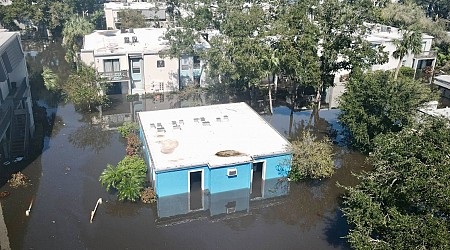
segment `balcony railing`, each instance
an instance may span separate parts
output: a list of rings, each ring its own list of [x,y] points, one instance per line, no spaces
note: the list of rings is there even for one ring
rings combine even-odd
[[[99,72],[100,76],[106,79],[106,81],[124,81],[129,80],[129,77],[128,70],[120,70],[122,71],[108,72]]]
[[[437,51],[423,51],[421,54],[415,55],[414,56],[415,59],[432,59],[436,58],[437,54]]]

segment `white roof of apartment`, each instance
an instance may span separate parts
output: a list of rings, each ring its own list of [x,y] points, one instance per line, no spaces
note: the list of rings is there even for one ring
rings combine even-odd
[[[384,25],[377,24],[373,24],[365,23],[366,26],[371,28],[371,33],[366,37],[367,41],[372,42],[380,42],[378,43],[386,42],[390,42],[396,39],[402,39],[402,34],[398,28],[393,27]],[[422,36],[423,39],[432,39],[435,37],[423,33]]]
[[[107,2],[109,3],[104,3],[104,8],[107,9],[117,10],[128,9],[144,10],[147,9],[153,9],[156,7],[164,11],[167,7],[165,3],[158,2],[154,3],[148,2],[132,2],[128,3],[116,2]]]
[[[252,157],[282,154],[290,152],[288,148],[289,142],[273,128],[249,106],[245,103],[235,103],[231,104],[225,104],[155,111],[139,112],[138,116],[146,139],[156,172],[161,171],[194,166],[208,165],[210,167],[218,167],[253,161]],[[216,152],[234,150],[242,154],[238,156],[228,157],[216,156]],[[159,125],[164,128],[158,130]],[[174,128],[174,124],[180,126]]]
[[[9,32],[6,30],[0,30],[0,46],[1,46],[13,36],[14,36],[18,33],[16,32]]]
[[[84,46],[81,52],[86,51],[94,51],[94,54],[99,55],[126,54],[124,53],[158,53],[162,50],[168,48],[168,41],[163,38],[167,29],[163,28],[136,28],[134,29],[128,29],[133,31],[132,33],[128,32],[123,33],[119,30],[97,30],[92,33],[85,36],[84,39]],[[200,41],[197,48],[209,48],[210,46],[206,41],[199,36]],[[129,37],[129,43],[125,43],[125,37]],[[137,37],[137,42],[133,42],[133,37]]]

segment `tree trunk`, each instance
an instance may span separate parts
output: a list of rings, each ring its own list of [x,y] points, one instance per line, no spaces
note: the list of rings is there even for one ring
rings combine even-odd
[[[320,110],[321,100],[321,94],[323,86],[324,86],[322,82],[321,82],[320,86],[318,86],[316,93],[316,95],[315,102],[319,110]]]
[[[293,108],[291,108],[290,116],[289,127],[288,134],[288,138],[291,138],[291,134],[293,125],[293,115],[294,111],[293,113]]]
[[[394,80],[395,80],[397,79],[401,65],[403,56],[402,55],[399,59],[399,60],[396,70],[395,69]]]
[[[274,77],[274,81],[273,81],[274,83],[275,97],[277,93],[278,79],[278,74],[275,74]]]
[[[269,104],[270,113],[272,116],[273,112],[272,97],[271,89],[270,78],[268,75],[268,88]]]

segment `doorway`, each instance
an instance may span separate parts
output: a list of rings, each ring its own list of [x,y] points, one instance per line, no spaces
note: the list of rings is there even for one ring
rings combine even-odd
[[[189,171],[189,209],[190,211],[199,210],[203,209],[203,170],[196,170],[194,171]]]
[[[262,191],[263,178],[264,162],[254,162],[252,165],[252,179],[250,193],[250,199],[258,198],[262,197],[263,192]]]

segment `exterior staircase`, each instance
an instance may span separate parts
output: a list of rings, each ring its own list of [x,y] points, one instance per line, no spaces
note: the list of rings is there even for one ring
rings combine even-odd
[[[12,127],[11,145],[11,154],[12,158],[21,156],[23,157],[27,155],[27,151],[28,139],[27,133],[29,133],[28,128],[28,121],[27,112],[23,109],[19,109],[14,111],[14,115]]]

